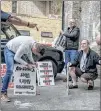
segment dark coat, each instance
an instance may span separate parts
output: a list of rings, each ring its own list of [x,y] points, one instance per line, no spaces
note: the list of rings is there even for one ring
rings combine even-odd
[[[79,44],[79,39],[80,31],[78,27],[74,26],[72,30],[70,32],[70,30],[69,26],[64,34],[63,34],[66,38],[66,50],[70,50],[75,49],[73,50],[78,50]]]
[[[96,73],[97,75],[97,69],[96,65],[99,64],[100,57],[99,56],[96,52],[90,49],[89,50],[89,51],[87,55],[87,60],[86,64],[85,73]],[[83,53],[83,51],[79,51],[78,56],[75,58],[74,63],[73,62],[71,66],[70,64],[70,68],[72,66],[78,67],[76,66],[80,67],[80,63]]]

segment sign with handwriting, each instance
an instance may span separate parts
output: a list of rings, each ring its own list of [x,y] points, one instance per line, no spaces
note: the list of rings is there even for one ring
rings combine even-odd
[[[14,71],[14,95],[36,95],[36,66],[34,65],[33,64],[32,68],[28,68],[27,66],[17,64],[16,66],[15,64]]]

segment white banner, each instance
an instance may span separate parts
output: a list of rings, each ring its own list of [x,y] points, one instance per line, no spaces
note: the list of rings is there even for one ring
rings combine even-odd
[[[33,67],[30,69],[23,65],[18,65],[20,64],[16,65],[15,64],[14,71],[14,95],[36,95],[36,67],[34,64]]]
[[[53,67],[51,62],[45,61],[43,62],[37,62],[37,76],[38,82],[38,86],[46,86],[55,85],[54,80]]]

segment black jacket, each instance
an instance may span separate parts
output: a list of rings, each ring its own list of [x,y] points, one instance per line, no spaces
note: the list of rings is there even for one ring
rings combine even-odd
[[[90,49],[89,50],[89,51],[87,55],[87,59],[85,71],[87,73],[93,73],[97,74],[97,69],[96,65],[99,64],[100,57],[99,56],[96,52]],[[78,67],[76,66],[80,67],[80,63],[83,53],[83,51],[81,51],[77,54],[79,55],[77,56],[72,64],[71,66],[70,64],[70,68],[72,66]]]
[[[66,50],[70,50],[75,49],[73,50],[78,50],[79,44],[79,39],[80,31],[78,27],[74,26],[72,30],[70,32],[70,30],[69,26],[64,34],[63,34],[66,38]]]

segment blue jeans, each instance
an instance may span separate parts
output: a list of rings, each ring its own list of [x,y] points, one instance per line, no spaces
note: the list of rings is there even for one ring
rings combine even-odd
[[[4,53],[6,66],[7,68],[6,73],[3,79],[3,84],[1,92],[3,92],[1,93],[7,92],[8,87],[11,77],[13,73],[14,65],[14,56],[15,54],[6,47],[5,46]]]
[[[77,54],[78,54],[78,50],[65,50],[65,68],[67,68],[67,63],[69,62],[73,63],[75,58],[76,58]],[[69,81],[73,80],[72,79],[70,75],[69,77]]]
[[[69,63],[67,62],[72,62],[70,63],[74,62],[74,60],[78,53],[78,50],[65,50],[65,64]]]

